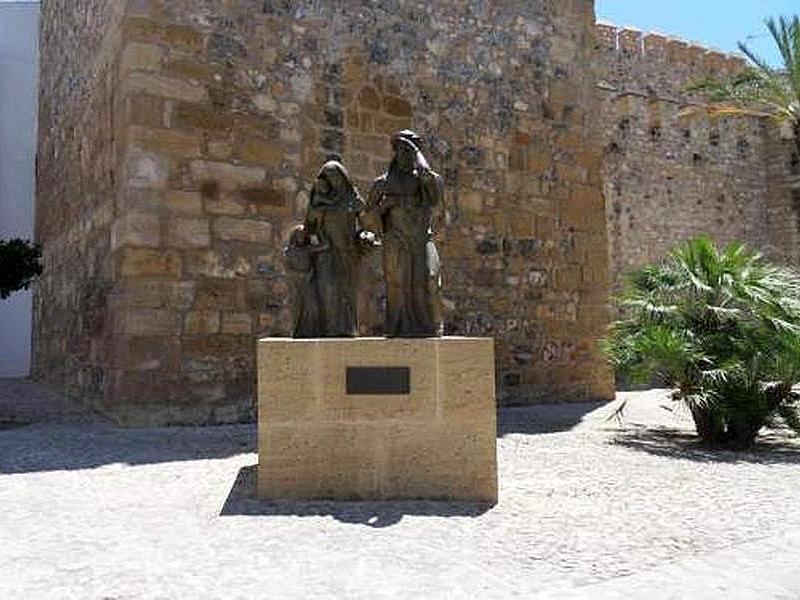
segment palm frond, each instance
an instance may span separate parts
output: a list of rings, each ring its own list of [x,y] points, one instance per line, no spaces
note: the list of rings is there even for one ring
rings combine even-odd
[[[607,355],[617,371],[641,383],[651,382],[656,378],[674,388],[674,398],[686,406],[706,439],[718,440],[727,435],[747,440],[754,437],[765,422],[782,406],[794,401],[791,391],[793,385],[800,383],[800,273],[770,265],[761,254],[739,243],[720,248],[707,237],[698,237],[675,248],[660,262],[640,269],[628,276],[626,288],[616,301],[624,317],[612,326],[604,343]]]
[[[758,54],[745,43],[739,43],[739,48],[750,64],[740,72],[726,79],[712,76],[696,81],[686,88],[686,92],[702,94],[709,104],[703,108],[711,118],[756,116],[773,118],[778,121],[790,121],[795,128],[800,128],[800,18],[796,15],[792,17],[771,18],[766,20],[765,24],[780,54],[782,65],[775,69],[768,60]],[[699,107],[689,106],[680,113],[687,115],[700,111]]]

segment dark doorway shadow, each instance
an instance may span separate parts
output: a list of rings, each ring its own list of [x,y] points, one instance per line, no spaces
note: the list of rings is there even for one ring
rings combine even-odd
[[[555,433],[569,431],[584,420],[587,415],[608,405],[608,402],[590,402],[588,403],[541,405],[526,407],[503,407],[498,410],[498,437],[503,437],[510,434],[538,434]]]
[[[708,463],[743,463],[769,465],[776,464],[793,464],[800,465],[800,441],[791,439],[783,432],[769,430],[761,435],[753,448],[743,451],[737,451],[709,448],[703,445],[692,431],[664,428],[630,427],[614,436],[610,443],[657,456]]]
[[[459,517],[476,518],[488,512],[494,506],[484,503],[415,501],[355,502],[314,501],[277,501],[263,502],[258,499],[256,490],[257,464],[241,468],[221,511],[219,516],[263,516],[331,517],[340,522],[375,528],[385,528],[399,523],[405,516],[428,517]]]

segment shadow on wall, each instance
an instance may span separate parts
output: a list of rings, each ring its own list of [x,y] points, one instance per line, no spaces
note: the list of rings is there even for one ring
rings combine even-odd
[[[340,522],[365,526],[373,528],[383,528],[398,524],[405,516],[426,517],[455,517],[476,518],[491,510],[492,505],[479,503],[414,501],[346,502],[319,501],[315,502],[286,501],[265,503],[258,501],[256,487],[257,465],[251,465],[241,469],[219,516],[265,516],[331,517]]]

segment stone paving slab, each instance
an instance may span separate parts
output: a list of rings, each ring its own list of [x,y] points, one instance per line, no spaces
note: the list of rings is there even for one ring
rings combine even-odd
[[[47,419],[0,432],[0,598],[440,598],[800,598],[800,445],[779,432],[767,436],[763,445],[753,452],[711,454],[693,445],[685,420],[661,409],[664,392],[633,393],[625,423],[607,420],[614,407],[595,405],[503,411],[499,444],[501,499],[497,506],[431,503],[259,503],[254,498],[255,427],[124,430],[100,423],[76,423]],[[25,384],[16,383],[17,403],[25,403]],[[0,398],[10,394],[0,381]]]

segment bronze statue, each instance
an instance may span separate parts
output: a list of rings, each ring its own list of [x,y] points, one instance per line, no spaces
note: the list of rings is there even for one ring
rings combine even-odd
[[[434,240],[435,223],[443,205],[443,183],[441,177],[431,170],[421,150],[421,138],[412,131],[404,130],[391,137],[394,156],[387,173],[376,180],[370,192],[366,210],[377,217],[384,253],[384,274],[387,290],[387,311],[386,334],[391,337],[428,337],[442,334],[440,295],[441,284],[439,255]]]
[[[355,337],[358,332],[357,299],[358,265],[364,241],[370,239],[367,234],[362,235],[360,217],[365,207],[345,168],[339,161],[330,160],[322,167],[312,188],[305,224],[294,229],[285,253],[288,271],[293,283],[294,337],[299,338],[336,337]]]
[[[327,251],[329,246],[321,244],[313,245],[305,225],[298,225],[291,232],[288,245],[284,250],[284,256],[291,285],[292,295],[291,299],[292,315],[292,330],[295,338],[313,338],[322,336],[321,313],[314,270],[314,254]]]

